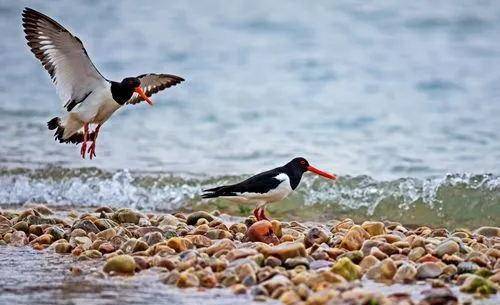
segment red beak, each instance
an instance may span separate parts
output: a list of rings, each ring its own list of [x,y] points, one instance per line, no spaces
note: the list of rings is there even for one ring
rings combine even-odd
[[[337,177],[334,175],[323,171],[316,168],[312,166],[308,166],[307,169],[307,170],[317,174],[326,178],[329,179],[335,180]]]
[[[135,92],[137,92],[142,99],[143,99],[152,106],[153,106],[153,103],[146,95],[140,86],[139,86],[135,88]]]

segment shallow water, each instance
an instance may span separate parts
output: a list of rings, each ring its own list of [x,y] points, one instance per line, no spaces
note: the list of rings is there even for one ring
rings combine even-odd
[[[187,305],[196,304],[217,305],[246,304],[251,305],[263,303],[252,301],[251,295],[234,295],[227,289],[216,289],[201,291],[191,289],[183,290],[164,285],[160,281],[157,273],[146,271],[132,277],[109,277],[105,279],[95,276],[92,272],[97,270],[95,261],[78,262],[70,256],[64,256],[44,251],[40,252],[27,247],[16,248],[7,246],[0,246],[0,269],[2,273],[0,280],[0,304],[44,304],[57,305],[70,304],[74,305],[85,304],[101,305],[108,304],[183,304]],[[430,288],[428,284],[403,285],[399,284],[389,286],[364,280],[363,289],[374,292],[379,292],[387,295],[395,293],[409,293],[413,300],[420,300],[423,296],[421,292]],[[463,301],[470,301],[470,304],[485,305],[493,305],[500,303],[500,295],[496,294],[487,299],[474,299],[471,295],[461,294],[456,287],[452,290]],[[77,266],[83,270],[82,275],[74,275],[69,271],[72,266]],[[279,304],[279,302],[269,301],[268,305]]]
[[[75,305],[84,304],[102,305],[107,304],[201,304],[213,305],[248,304],[259,304],[251,300],[249,296],[236,296],[227,290],[217,289],[202,292],[190,289],[184,290],[168,287],[160,282],[158,275],[152,272],[144,272],[133,277],[122,277],[102,279],[88,273],[95,269],[92,262],[78,262],[70,256],[63,256],[52,253],[40,252],[27,247],[17,248],[0,246],[0,269],[2,273],[0,280],[0,304],[47,304],[54,305],[71,304]],[[79,266],[84,270],[83,275],[75,276],[68,270],[73,266]],[[277,302],[269,302],[273,304]]]

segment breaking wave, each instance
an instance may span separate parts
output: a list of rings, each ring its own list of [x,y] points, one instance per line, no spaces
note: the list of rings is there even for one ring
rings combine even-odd
[[[500,225],[500,177],[490,174],[480,174],[458,173],[429,179],[403,178],[387,181],[380,181],[367,176],[343,176],[334,183],[315,177],[306,176],[297,191],[282,203],[268,206],[272,216],[312,220],[324,220],[349,217],[359,221],[367,219],[394,220],[407,224],[455,227],[460,226]],[[133,172],[128,170],[106,171],[95,168],[67,168],[51,166],[37,169],[15,168],[0,168],[0,204],[7,206],[17,206],[33,202],[46,203],[52,206],[78,208],[102,205],[160,211],[189,210],[204,208],[214,208],[244,215],[250,211],[251,206],[236,205],[222,200],[202,201],[199,196],[202,188],[219,184],[240,181],[244,176],[201,177],[190,175],[179,175],[151,172]]]

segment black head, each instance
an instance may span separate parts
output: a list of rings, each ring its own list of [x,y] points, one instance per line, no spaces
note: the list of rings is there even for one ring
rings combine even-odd
[[[125,89],[131,90],[129,91],[132,92],[138,87],[142,84],[141,83],[139,79],[135,77],[126,77],[128,78],[124,78],[121,82],[121,86]]]
[[[299,184],[299,183],[304,172],[309,171],[324,177],[328,179],[336,179],[336,176],[334,175],[318,169],[310,165],[306,159],[302,157],[297,157],[292,160],[282,167],[283,171],[290,177],[292,190]]]
[[[284,166],[287,167],[292,167],[302,172],[303,173],[307,171],[308,171],[309,163],[305,158],[301,157],[298,157],[293,159]]]

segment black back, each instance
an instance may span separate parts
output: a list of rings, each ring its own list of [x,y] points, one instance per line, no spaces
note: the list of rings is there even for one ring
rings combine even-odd
[[[202,191],[206,193],[202,195],[202,198],[213,198],[223,196],[236,196],[240,193],[248,192],[253,193],[266,193],[278,186],[283,181],[276,178],[275,177],[282,173],[287,174],[290,180],[290,187],[294,190],[299,184],[303,174],[307,169],[308,163],[304,158],[295,158],[284,166],[275,168],[271,170],[260,173],[249,178],[239,183],[230,185],[222,186]]]

